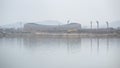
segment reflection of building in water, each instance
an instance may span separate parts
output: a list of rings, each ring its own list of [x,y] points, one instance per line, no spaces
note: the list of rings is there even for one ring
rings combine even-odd
[[[97,51],[95,52],[97,52],[98,55],[101,51],[99,50],[106,50],[104,51],[108,53],[109,49],[109,37],[104,38],[96,37],[96,39],[94,38],[90,38],[90,49],[91,53]],[[104,40],[99,40],[102,39]],[[94,45],[94,43],[95,43],[95,44]],[[94,50],[95,50],[95,51],[94,51]]]
[[[60,48],[64,48],[63,49],[67,47],[68,48],[67,51],[71,51],[75,50],[73,51],[80,49],[80,45],[81,41],[79,38],[64,38],[58,37],[60,38],[56,37],[46,37],[48,38],[44,37],[27,37],[29,38],[24,38],[23,41],[25,42],[23,42],[25,46],[23,46],[30,49],[34,49],[32,48],[37,49],[38,48],[42,48],[48,50],[46,49],[51,50],[52,49],[53,50],[57,50],[55,49],[59,50],[63,50]]]
[[[23,38],[24,42],[25,47],[24,45],[24,47],[29,48],[35,48],[39,46],[40,45],[41,45],[39,41],[40,41],[40,39],[32,37],[26,37],[28,38]]]
[[[99,54],[99,37],[97,37],[97,51]]]
[[[67,44],[67,48],[68,54],[70,52],[71,53],[75,53],[79,51],[80,51],[81,45],[81,38],[70,38],[68,36],[66,40]]]
[[[44,38],[40,37],[36,38],[31,37],[33,38],[28,37],[30,38],[23,38],[23,43],[25,48],[32,49],[39,49],[37,48],[43,49],[49,51],[55,51],[53,50],[64,51],[70,53],[79,53],[86,52],[94,54],[95,53],[99,53],[97,54],[101,53],[102,50],[109,51],[109,40],[108,36],[107,38],[102,38],[104,40],[100,40],[101,38],[99,37],[92,38],[94,37],[89,38],[85,38],[75,37],[77,38],[65,37],[66,38],[61,37],[57,38],[58,37],[53,38],[55,37]]]
[[[91,48],[90,49],[92,54],[92,49],[93,45],[92,47],[93,43],[92,44],[93,41],[91,37],[90,40],[90,46]]]
[[[109,37],[106,38],[107,42],[106,40],[107,46],[107,54],[109,50]]]

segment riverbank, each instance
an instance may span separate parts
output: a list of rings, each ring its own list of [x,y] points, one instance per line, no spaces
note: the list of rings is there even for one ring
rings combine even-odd
[[[103,34],[87,33],[10,33],[3,36],[4,37],[72,37],[70,38],[79,37],[120,37],[120,34],[115,33]]]

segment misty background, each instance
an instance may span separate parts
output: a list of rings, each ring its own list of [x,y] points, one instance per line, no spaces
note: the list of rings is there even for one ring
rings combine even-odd
[[[70,20],[70,22],[74,22],[82,24],[85,27],[89,27],[90,23],[90,21],[94,21],[93,22],[94,27],[96,25],[96,21],[97,19],[100,23],[100,27],[106,27],[106,21],[110,22],[110,27],[119,27],[120,23],[120,10],[119,6],[120,0],[0,0],[0,26],[2,26],[6,25],[10,27],[11,23],[13,27],[14,26],[19,26],[21,22],[23,23],[36,22],[42,24],[51,25],[66,24],[67,20]]]

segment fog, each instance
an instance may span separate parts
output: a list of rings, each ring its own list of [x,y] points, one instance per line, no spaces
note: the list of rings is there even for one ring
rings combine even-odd
[[[56,20],[65,23],[68,19],[72,22],[76,22],[80,23],[84,25],[86,25],[91,21],[95,21],[97,20],[101,22],[101,24],[104,24],[105,21],[111,21],[109,22],[116,21],[120,20],[120,10],[119,6],[120,1],[118,0],[0,0],[0,25],[10,24],[18,22],[37,22],[47,20]]]

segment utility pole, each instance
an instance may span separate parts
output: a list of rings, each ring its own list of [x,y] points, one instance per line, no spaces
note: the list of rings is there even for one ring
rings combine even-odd
[[[92,20],[90,23],[90,29],[91,29],[90,31],[91,35],[93,33],[92,26]]]
[[[23,23],[21,22],[19,22],[19,26],[20,24],[19,28],[20,32],[23,32]]]
[[[91,25],[90,26],[92,30],[92,21],[90,23]]]
[[[107,29],[107,33],[109,33],[109,25],[108,21],[106,21]]]
[[[99,23],[100,22],[96,21],[97,25],[97,29],[99,29]]]
[[[109,24],[108,21],[106,21],[107,29],[109,28]]]
[[[68,20],[67,23],[68,25],[70,22],[70,20]]]

